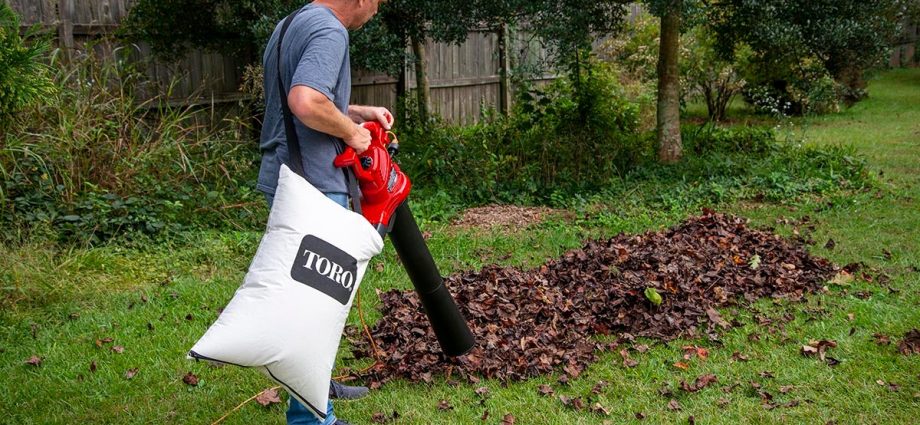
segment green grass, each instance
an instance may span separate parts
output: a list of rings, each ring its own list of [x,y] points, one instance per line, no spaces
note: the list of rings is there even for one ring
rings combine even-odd
[[[336,403],[337,414],[357,424],[369,423],[374,412],[399,412],[401,424],[497,423],[509,412],[521,423],[560,424],[632,423],[636,412],[647,414],[646,423],[684,423],[691,414],[700,423],[914,423],[920,412],[920,358],[897,355],[894,345],[876,346],[871,335],[880,331],[896,341],[907,330],[920,327],[920,274],[911,268],[920,264],[920,70],[887,71],[870,84],[870,99],[836,115],[795,120],[781,130],[816,145],[851,145],[867,159],[879,182],[875,191],[803,196],[777,203],[733,202],[718,207],[750,218],[755,226],[772,226],[785,235],[794,229],[777,223],[776,218],[810,216],[816,227],[812,252],[841,264],[861,261],[891,276],[891,291],[877,284],[858,281],[797,303],[762,301],[753,306],[761,315],[778,319],[789,313],[791,322],[760,326],[747,308],[728,309],[722,313],[744,324],[724,334],[721,345],[700,341],[676,341],[666,344],[649,341],[651,351],[631,354],[641,362],[637,368],[625,369],[617,353],[605,354],[578,379],[562,387],[552,375],[504,386],[497,381],[452,385],[439,378],[433,385],[392,382],[362,401]],[[0,392],[0,423],[211,423],[245,399],[271,385],[259,373],[235,368],[214,368],[185,360],[184,355],[233,294],[259,241],[259,232],[193,233],[181,242],[155,244],[143,249],[113,245],[90,249],[67,249],[37,243],[15,248],[0,247],[0,373],[4,377]],[[687,209],[657,210],[611,198],[607,204],[576,211],[576,220],[554,220],[526,229],[504,232],[464,230],[426,221],[430,247],[444,274],[492,263],[534,266],[590,238],[661,228],[686,217]],[[365,315],[372,321],[379,317],[374,289],[411,288],[390,247],[372,264],[383,263],[383,272],[369,273],[362,288]],[[610,417],[564,407],[557,399],[538,396],[539,384],[551,384],[559,395],[586,397],[599,379],[610,383],[595,400],[611,411]],[[264,408],[252,402],[226,419],[228,424],[283,423],[283,406]],[[839,345],[828,354],[843,361],[835,369],[799,354],[799,348],[810,339],[835,339]],[[711,352],[708,360],[693,359],[685,372],[672,366],[688,343],[704,346]],[[765,410],[748,382],[758,382],[781,403],[799,399],[800,406]],[[681,393],[676,386],[705,373],[717,374],[719,383],[694,394]],[[657,390],[669,384],[683,410],[673,413]],[[184,385],[181,377],[190,370],[202,379],[197,388]],[[341,365],[360,366],[367,362],[352,360],[346,346],[340,353]],[[491,391],[483,406],[473,390],[486,385]],[[40,368],[23,364],[32,354],[45,358]],[[735,351],[751,357],[749,362],[731,362]],[[447,399],[455,409],[440,412],[437,403]],[[111,337],[115,342],[97,348],[96,339]],[[130,381],[123,374],[135,366],[140,372]],[[829,237],[838,243],[833,251],[822,247]],[[737,382],[742,384],[729,394],[719,389]],[[895,393],[877,380],[900,385]],[[788,384],[795,388],[785,395],[777,389]],[[124,354],[112,352],[113,345],[125,346]],[[854,295],[861,290],[871,294],[867,300]],[[759,341],[749,341],[751,332],[763,335]],[[359,324],[354,310],[348,323]],[[770,370],[775,378],[760,376]],[[488,421],[479,420],[488,409]]]

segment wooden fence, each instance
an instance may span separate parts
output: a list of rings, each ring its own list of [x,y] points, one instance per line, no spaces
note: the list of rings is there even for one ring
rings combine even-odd
[[[479,120],[482,108],[499,108],[499,71],[498,36],[495,32],[473,31],[465,42],[459,45],[429,42],[426,46],[432,109],[448,121],[466,124]],[[105,54],[115,50],[110,37],[128,13],[135,0],[5,0],[21,15],[23,27],[39,26],[56,35],[57,46],[66,54],[78,55],[90,48]],[[169,64],[154,62],[144,67],[148,80],[161,88],[175,81],[170,93],[177,103],[223,103],[236,102],[244,96],[238,91],[242,81],[245,64],[238,59],[201,51],[193,51],[176,63]],[[395,107],[397,79],[383,74],[356,69],[353,75],[353,103]],[[512,51],[524,56],[519,59],[534,62],[545,56],[547,52],[538,44],[520,35],[512,41]],[[117,46],[135,50],[134,58],[152,58],[151,50],[145,45]],[[409,90],[416,88],[415,73],[406,68],[406,83]],[[553,74],[539,75],[536,79],[552,79]]]

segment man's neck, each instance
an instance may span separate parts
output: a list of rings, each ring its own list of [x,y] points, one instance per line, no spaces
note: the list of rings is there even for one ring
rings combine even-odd
[[[351,15],[343,6],[341,1],[335,0],[316,0],[311,3],[328,8],[342,24],[345,27],[350,29],[351,21]]]

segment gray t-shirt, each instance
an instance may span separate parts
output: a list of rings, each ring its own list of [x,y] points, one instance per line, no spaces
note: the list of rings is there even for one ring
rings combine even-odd
[[[348,47],[349,40],[347,30],[328,8],[310,3],[304,7],[289,26],[283,40],[281,66],[283,84],[288,92],[292,86],[302,85],[315,89],[331,100],[341,112],[347,113],[351,92],[351,77]],[[274,194],[281,163],[288,162],[288,152],[277,77],[277,43],[283,21],[277,25],[267,45],[263,59],[264,70],[264,86],[266,106],[260,144],[262,159],[257,188],[262,192]],[[303,157],[303,164],[307,180],[322,192],[348,193],[343,169],[334,168],[333,159],[345,147],[341,139],[316,131],[305,126],[297,117],[293,117]]]

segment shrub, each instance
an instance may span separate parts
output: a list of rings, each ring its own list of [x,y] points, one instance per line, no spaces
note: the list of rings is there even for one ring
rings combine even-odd
[[[12,114],[52,94],[53,88],[48,67],[44,62],[50,43],[46,37],[36,37],[31,30],[24,39],[20,35],[20,19],[5,1],[0,6],[0,131],[2,131]]]
[[[418,187],[446,189],[465,202],[479,203],[497,201],[524,202],[545,202],[553,191],[596,188],[612,176],[623,174],[643,157],[651,153],[650,141],[638,136],[637,105],[624,99],[622,91],[605,66],[595,64],[586,68],[579,83],[563,78],[545,87],[522,90],[511,117],[495,117],[490,121],[467,127],[455,127],[439,124],[424,127],[404,120],[399,133],[405,145],[403,163]],[[574,90],[577,83],[581,90]]]
[[[221,128],[201,123],[208,119],[193,108],[169,106],[165,96],[142,101],[134,94],[142,74],[119,60],[101,62],[91,54],[76,58],[71,65],[56,67],[54,94],[16,116],[0,150],[0,168],[4,176],[0,198],[0,224],[11,231],[5,233],[4,240],[15,242],[32,237],[50,237],[61,241],[97,243],[118,236],[154,235],[196,227],[248,227],[262,210],[262,200],[253,189],[258,158],[256,144],[249,141],[245,119],[225,122]]]

